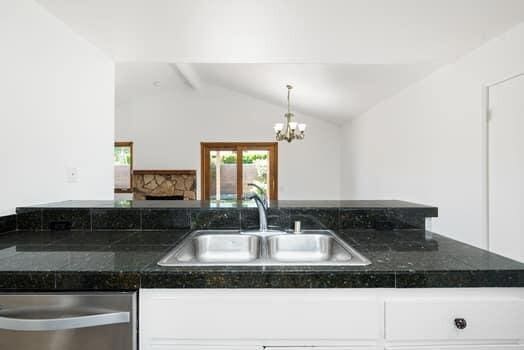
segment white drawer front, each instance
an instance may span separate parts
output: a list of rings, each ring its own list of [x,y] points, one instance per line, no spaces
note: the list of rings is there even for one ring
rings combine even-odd
[[[263,348],[263,350],[384,350],[376,346],[339,346],[335,347],[327,346],[329,347],[323,346],[300,346],[294,347],[296,346],[288,347],[289,346],[281,347],[276,347],[268,346]]]
[[[341,339],[364,340],[375,340],[383,336],[383,305],[376,297],[335,292],[288,292],[271,291],[258,292],[230,290],[226,291],[186,292],[142,292],[140,302],[140,336],[151,340],[168,339],[218,339],[248,340],[259,339],[266,340],[321,339],[334,340]]]
[[[389,350],[524,350],[524,345],[457,345],[453,346],[445,345],[437,345],[435,346],[416,346],[404,347],[400,346],[396,347],[396,346],[389,347],[389,346],[384,349]]]
[[[442,299],[424,299],[410,300],[391,300],[385,302],[386,339],[390,341],[416,340],[509,340],[524,339],[524,299],[491,299],[471,301],[467,299],[454,300]],[[463,329],[459,329],[455,323],[455,319],[464,319],[467,326]]]

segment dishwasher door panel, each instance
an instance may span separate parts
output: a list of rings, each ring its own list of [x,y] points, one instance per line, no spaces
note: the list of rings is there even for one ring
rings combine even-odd
[[[129,350],[136,349],[131,345],[131,340],[126,336],[127,330],[126,326],[109,326],[93,327],[80,329],[44,332],[38,331],[0,331],[0,349],[4,350],[91,350]]]
[[[32,350],[136,350],[136,293],[105,293],[49,294],[45,293],[37,294],[20,294],[0,294],[0,349],[13,350],[23,349]]]

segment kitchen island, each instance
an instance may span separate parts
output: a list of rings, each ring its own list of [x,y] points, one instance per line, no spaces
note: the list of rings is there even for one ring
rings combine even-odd
[[[249,202],[161,201],[68,201],[18,209],[18,230],[0,235],[0,245],[3,253],[0,257],[0,290],[134,290],[140,288],[428,288],[459,287],[524,287],[524,264],[427,231],[426,220],[438,214],[437,208],[400,201],[285,201],[271,202],[268,212],[269,224],[287,229],[297,220],[301,220],[303,229],[330,229],[369,259],[372,264],[365,266],[266,266],[162,267],[156,263],[194,229],[252,229],[258,226],[257,209]]]
[[[248,230],[258,228],[258,209],[245,202],[219,203],[192,201],[170,202],[113,202],[71,201],[18,209],[15,230],[0,235],[0,292],[9,294],[40,293],[97,293],[138,291],[139,349],[213,350],[220,349],[256,350],[269,349],[306,349],[314,347],[324,350],[443,349],[524,350],[524,264],[431,232],[426,228],[431,217],[437,217],[437,208],[399,201],[308,201],[272,202],[267,212],[269,225],[290,230],[294,221],[300,221],[304,230],[329,230],[370,260],[371,264],[364,266],[318,266],[305,264],[296,266],[159,266],[157,262],[195,230]]]

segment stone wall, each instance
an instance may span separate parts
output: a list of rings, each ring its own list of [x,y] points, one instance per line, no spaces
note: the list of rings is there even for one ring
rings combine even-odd
[[[133,173],[133,198],[138,200],[145,199],[147,195],[162,197],[163,196],[183,196],[185,200],[196,200],[196,170],[135,170]]]

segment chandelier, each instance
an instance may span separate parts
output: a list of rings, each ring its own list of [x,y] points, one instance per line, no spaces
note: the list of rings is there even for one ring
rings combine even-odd
[[[290,113],[290,92],[293,86],[289,85],[286,86],[288,90],[287,98],[288,106],[288,110],[285,115],[286,123],[276,123],[274,126],[274,130],[276,134],[276,141],[284,141],[290,142],[295,139],[300,140],[304,139],[305,135],[306,124],[300,123],[293,121],[294,114]]]

